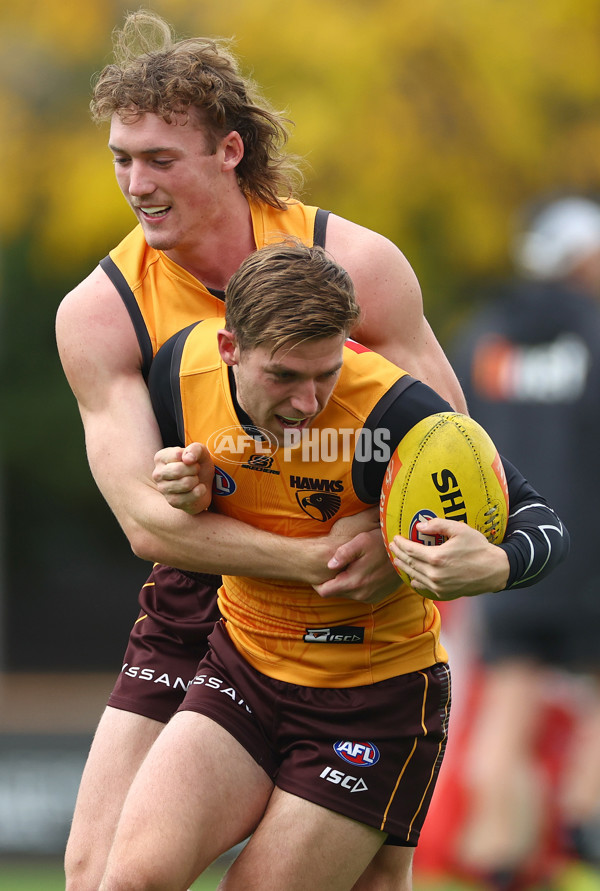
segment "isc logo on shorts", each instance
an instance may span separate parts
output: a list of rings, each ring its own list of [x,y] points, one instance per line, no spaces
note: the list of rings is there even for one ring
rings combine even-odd
[[[333,769],[327,766],[319,776],[331,783],[338,785],[352,793],[356,792],[367,791],[368,787],[362,778],[358,778]]]
[[[367,742],[363,743],[351,741],[338,741],[332,746],[337,755],[346,762],[357,766],[368,767],[372,766],[378,762],[380,758],[380,754],[378,749],[373,743]]]

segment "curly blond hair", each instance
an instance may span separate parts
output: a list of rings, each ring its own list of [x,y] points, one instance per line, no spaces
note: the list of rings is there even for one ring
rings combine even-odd
[[[244,155],[236,170],[240,187],[246,195],[280,209],[286,207],[282,198],[290,198],[302,181],[299,159],[282,151],[288,140],[291,121],[272,108],[252,80],[241,75],[239,64],[229,47],[230,41],[205,38],[176,39],[171,26],[153,11],[140,10],[128,14],[122,28],[113,32],[114,63],[106,66],[96,77],[90,106],[93,119],[98,122],[107,121],[116,113],[125,121],[135,120],[147,113],[157,114],[168,123],[191,124],[202,129],[210,152],[214,152],[219,138],[234,130],[238,131],[244,143]]]

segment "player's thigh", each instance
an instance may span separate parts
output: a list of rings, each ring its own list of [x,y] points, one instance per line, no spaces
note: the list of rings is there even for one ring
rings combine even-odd
[[[162,877],[168,887],[179,887],[178,882],[190,882],[218,856],[246,838],[259,822],[273,788],[272,781],[242,746],[223,728],[208,717],[185,710],[176,714],[163,731],[145,760],[133,783],[122,814],[109,863],[108,875],[126,878],[129,870],[139,880],[141,871],[158,885]]]
[[[98,869],[102,870],[116,827],[122,806],[132,781],[149,749],[163,728],[163,724],[139,715],[113,708],[107,707],[99,722],[81,779],[65,859],[67,876],[76,871],[91,871],[93,861],[98,863]]]
[[[219,886],[219,891],[296,891],[349,891],[353,886],[385,840],[385,834],[373,828],[286,792],[275,787],[264,816],[249,842],[228,871]]]
[[[98,819],[110,809],[120,810],[134,776],[148,751],[164,727],[163,723],[126,711],[107,707],[100,720],[90,750],[82,776],[75,809],[75,821],[81,816],[93,815],[95,832]]]

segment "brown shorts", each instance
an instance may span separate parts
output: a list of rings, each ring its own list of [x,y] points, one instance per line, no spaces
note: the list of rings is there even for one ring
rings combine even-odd
[[[201,663],[179,711],[194,711],[207,716],[225,728],[263,768],[280,789],[388,833],[387,843],[415,847],[426,815],[444,753],[450,707],[450,672],[446,663],[369,685],[349,688],[319,688],[300,686],[269,678],[251,667],[236,651],[221,621],[211,635],[209,651]]]
[[[207,650],[207,639],[219,616],[216,599],[216,594],[221,581],[219,577],[185,572],[157,563],[142,588],[139,597],[141,612],[131,631],[122,669],[108,701],[108,705],[166,723],[182,702],[188,686]]]

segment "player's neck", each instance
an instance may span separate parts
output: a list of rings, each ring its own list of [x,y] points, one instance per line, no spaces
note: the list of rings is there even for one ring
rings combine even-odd
[[[218,214],[213,217],[210,226],[205,226],[201,237],[194,236],[186,244],[165,253],[210,289],[224,290],[231,276],[247,256],[254,251],[256,247],[250,210],[247,200],[241,193],[238,199],[219,209]]]

